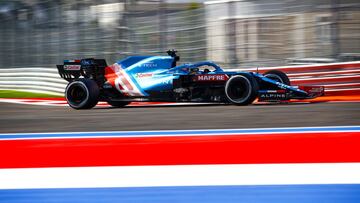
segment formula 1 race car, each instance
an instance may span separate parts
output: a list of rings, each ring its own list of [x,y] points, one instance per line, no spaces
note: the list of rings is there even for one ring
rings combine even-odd
[[[113,64],[108,66],[104,59],[98,59],[64,60],[64,65],[57,65],[60,76],[69,82],[65,90],[65,96],[68,103],[73,109],[88,109],[93,107],[100,101],[105,101],[115,107],[123,107],[133,101],[153,101],[176,102],[205,102],[232,103],[236,105],[247,105],[252,103],[257,97],[259,101],[287,101],[290,99],[307,99],[324,95],[324,87],[320,86],[291,86],[289,79],[284,72],[276,70],[269,71],[264,74],[253,72],[226,71],[213,62],[207,61],[190,64],[176,65],[180,58],[174,50],[169,50],[167,56],[130,56]]]

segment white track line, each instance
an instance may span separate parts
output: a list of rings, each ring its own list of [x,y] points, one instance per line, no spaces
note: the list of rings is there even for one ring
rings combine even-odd
[[[139,187],[162,186],[205,186],[228,185],[281,185],[304,184],[360,184],[360,163],[332,163],[330,164],[255,164],[233,165],[187,165],[165,166],[133,166],[111,167],[80,167],[58,168],[41,168],[19,169],[0,169],[0,189],[50,188],[73,188],[96,187]]]

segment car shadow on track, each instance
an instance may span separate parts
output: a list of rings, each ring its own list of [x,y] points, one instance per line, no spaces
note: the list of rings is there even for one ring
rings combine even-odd
[[[102,106],[98,106],[93,109],[129,109],[148,108],[178,108],[199,107],[210,107],[229,106],[235,106],[237,105],[222,103],[218,103],[200,104],[202,103],[196,104],[190,104],[182,105],[176,104],[158,105],[140,106],[142,105],[136,106],[127,106],[119,108],[120,107]],[[254,103],[248,106],[283,106],[292,105],[290,106],[299,105],[306,105],[318,103],[326,103],[324,102],[319,101],[321,102],[316,101],[318,102],[265,102],[261,102]],[[246,107],[244,106],[238,106],[241,107]]]
[[[160,105],[138,106],[133,106],[117,107],[106,106],[96,107],[93,109],[127,109],[144,108],[178,108],[195,107],[201,107],[208,106],[206,107],[213,106],[220,106],[229,105],[227,104],[197,104],[179,105],[175,105],[168,104],[170,105]]]

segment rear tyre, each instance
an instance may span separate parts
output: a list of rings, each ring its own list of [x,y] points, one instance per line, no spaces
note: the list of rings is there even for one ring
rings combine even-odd
[[[289,86],[291,85],[290,81],[288,77],[284,72],[277,70],[272,70],[267,72],[263,75],[268,78],[276,81],[287,85]]]
[[[95,81],[88,79],[80,79],[71,82],[68,84],[65,90],[65,96],[69,106],[75,109],[88,109],[92,108],[98,103],[99,95],[99,88]]]
[[[113,107],[120,108],[125,106],[131,103],[132,102],[118,101],[107,101],[107,103]]]
[[[232,103],[236,105],[247,105],[252,103],[256,98],[258,94],[258,88],[259,90],[258,84],[256,80],[252,75],[248,74],[240,74],[230,78],[227,82],[225,86],[225,95],[227,100]]]

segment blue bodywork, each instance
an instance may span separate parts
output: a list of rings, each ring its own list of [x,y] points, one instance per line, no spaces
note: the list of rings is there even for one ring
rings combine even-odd
[[[205,74],[217,74],[236,75],[241,73],[244,74],[250,74],[259,80],[276,86],[281,89],[292,91],[304,96],[308,93],[298,88],[281,83],[268,78],[261,74],[252,72],[243,72],[225,71],[219,66],[213,62],[209,61],[205,61],[191,64],[184,64],[175,66],[174,57],[168,56],[131,56],[117,62],[129,76],[136,86],[137,86],[144,96],[149,96],[148,92],[155,91],[165,91],[173,89],[173,83],[174,79],[178,79],[181,75],[189,75],[194,70],[202,66],[212,67],[212,71]],[[204,71],[198,70],[195,74],[204,74]]]
[[[169,56],[131,56],[117,62],[120,65],[142,92],[144,96],[148,96],[147,91],[160,91],[167,90],[172,88],[172,81],[178,76],[176,76],[170,72],[172,63],[173,63],[173,58]]]

